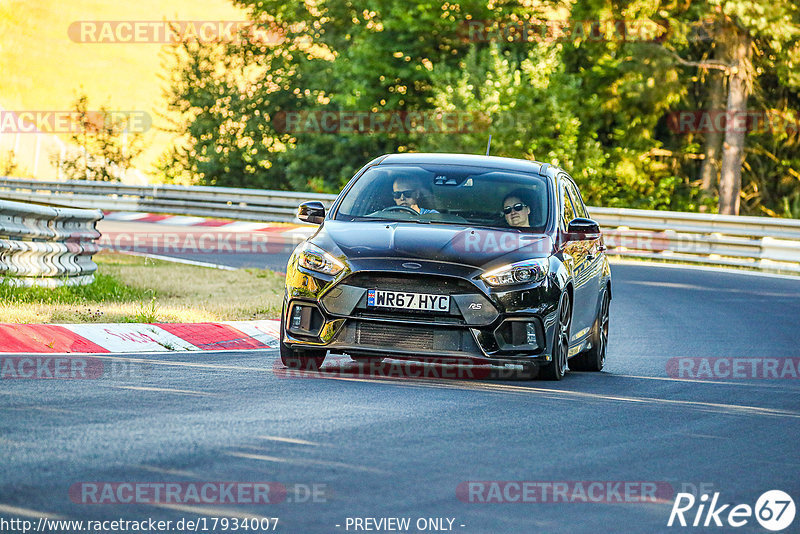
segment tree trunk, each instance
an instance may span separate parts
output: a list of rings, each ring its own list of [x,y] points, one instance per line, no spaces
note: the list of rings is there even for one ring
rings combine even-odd
[[[719,214],[739,214],[741,182],[742,159],[744,150],[747,122],[746,116],[749,78],[750,72],[750,37],[737,29],[736,39],[732,51],[734,69],[729,77],[728,86],[727,114],[720,177]]]
[[[702,182],[702,190],[705,197],[713,197],[717,184],[722,138],[722,132],[715,128],[711,129],[706,135],[704,151],[704,158],[702,162],[700,175]],[[721,113],[725,104],[725,77],[723,73],[712,69],[708,74],[710,83],[710,93],[708,101],[708,112],[713,119],[717,114]]]

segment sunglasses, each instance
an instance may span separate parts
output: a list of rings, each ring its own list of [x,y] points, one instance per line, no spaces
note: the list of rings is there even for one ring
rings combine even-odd
[[[507,215],[511,213],[512,211],[521,212],[528,205],[526,205],[522,203],[517,203],[512,206],[506,206],[502,209],[503,213]]]
[[[393,191],[393,198],[396,199],[400,199],[401,197],[410,198],[416,198],[416,192],[413,188],[409,190],[397,191]]]

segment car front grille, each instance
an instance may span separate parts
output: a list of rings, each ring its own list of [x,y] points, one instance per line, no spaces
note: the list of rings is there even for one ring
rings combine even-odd
[[[430,327],[363,322],[359,322],[356,331],[356,340],[359,345],[386,346],[404,349],[425,350],[434,350],[434,331]]]
[[[445,353],[464,353],[479,356],[480,351],[469,329],[447,326],[394,323],[349,319],[338,335],[333,345],[384,351],[390,353],[394,351],[433,355]]]

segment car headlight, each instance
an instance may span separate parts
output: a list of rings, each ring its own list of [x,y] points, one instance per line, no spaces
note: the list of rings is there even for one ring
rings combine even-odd
[[[548,267],[548,261],[545,257],[538,259],[534,259],[526,260],[503,266],[480,275],[482,279],[491,286],[503,286],[524,283],[533,283],[538,282],[544,279],[546,275]]]
[[[307,242],[300,248],[298,255],[298,264],[304,268],[314,272],[330,275],[335,275],[341,272],[345,268],[344,264],[329,253],[317,246]]]

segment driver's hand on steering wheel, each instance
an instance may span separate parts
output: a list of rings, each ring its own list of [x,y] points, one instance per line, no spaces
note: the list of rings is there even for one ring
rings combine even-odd
[[[399,211],[408,212],[418,216],[420,215],[420,212],[412,207],[404,205],[395,205],[393,206],[389,206],[381,211],[385,211],[389,212],[394,211]]]

